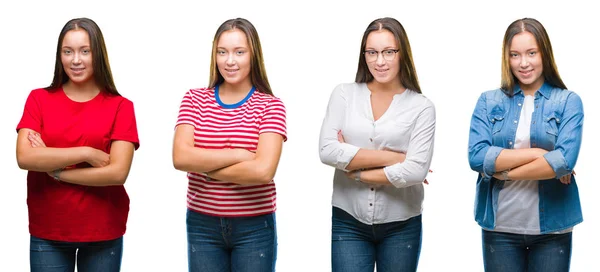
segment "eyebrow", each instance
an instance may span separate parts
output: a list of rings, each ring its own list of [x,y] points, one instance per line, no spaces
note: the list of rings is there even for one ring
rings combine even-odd
[[[249,49],[246,47],[235,47],[234,50],[239,49]],[[221,49],[226,50],[228,49],[224,47],[217,47],[217,49]]]

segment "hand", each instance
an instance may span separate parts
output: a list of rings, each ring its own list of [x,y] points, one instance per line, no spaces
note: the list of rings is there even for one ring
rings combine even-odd
[[[426,178],[423,182],[424,184],[429,185],[429,183],[427,179]],[[430,168],[428,171],[429,173],[433,173],[433,172]]]
[[[345,173],[348,178],[352,180],[354,180],[358,179],[360,182],[360,170],[355,170],[353,171],[347,172]]]
[[[31,147],[35,148],[38,147],[47,147],[41,138],[41,136],[39,133],[33,132],[30,131],[28,134],[28,140],[30,141]]]
[[[341,143],[345,143],[344,136],[343,138],[342,132],[340,129],[337,134],[338,141]]]
[[[101,150],[90,147],[89,147],[85,150],[87,150],[86,159],[87,157],[86,162],[93,166],[94,167],[102,167],[107,166],[110,162],[110,155]]]
[[[570,184],[571,182],[571,177],[577,174],[575,172],[574,170],[571,174],[568,174],[564,176],[559,179],[561,183],[565,184],[566,185]]]

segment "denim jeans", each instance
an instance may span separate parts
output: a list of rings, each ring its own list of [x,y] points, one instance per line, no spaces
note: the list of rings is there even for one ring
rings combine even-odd
[[[569,271],[571,254],[572,236],[571,232],[560,234],[526,235],[497,232],[483,230],[482,237],[482,244],[484,264],[484,268],[486,272],[500,272],[504,271],[509,272],[558,272]]]
[[[250,217],[220,217],[207,215],[192,211],[188,209],[187,214],[188,267],[190,272],[230,272],[238,272],[242,271],[255,272],[262,272],[275,271],[275,267],[277,243],[275,213]]]
[[[339,208],[333,207],[332,216],[332,272],[373,272],[376,264],[378,272],[386,272],[397,271],[401,272],[416,271],[420,254],[422,233],[421,215],[402,221],[379,224],[368,225],[360,222],[351,215]]]
[[[123,237],[112,240],[95,242],[67,242],[47,240],[31,236],[30,239],[30,266],[32,272],[60,272],[75,271],[75,264],[78,272],[115,272],[120,271],[123,247]]]

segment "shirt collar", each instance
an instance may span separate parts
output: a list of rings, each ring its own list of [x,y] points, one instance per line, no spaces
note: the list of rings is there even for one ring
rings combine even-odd
[[[540,88],[536,93],[537,96],[537,92],[538,93],[544,97],[544,98],[549,99],[551,94],[552,88],[548,83],[544,82],[542,86]],[[519,94],[523,95],[523,92],[519,85],[516,85],[514,90],[514,94],[516,95]]]

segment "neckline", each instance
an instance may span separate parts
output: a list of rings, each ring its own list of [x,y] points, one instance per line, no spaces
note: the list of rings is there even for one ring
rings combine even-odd
[[[70,98],[65,92],[63,86],[61,86],[59,90],[59,91],[62,95],[64,98],[73,103],[80,104],[84,104],[89,103],[95,100],[100,99],[98,98],[102,96],[103,91],[101,89],[95,96],[90,99],[86,101],[76,101]]]
[[[370,117],[373,123],[376,123],[383,119],[385,116],[389,115],[388,113],[390,109],[398,98],[404,96],[411,89],[405,88],[405,89],[402,93],[398,94],[394,94],[391,101],[389,106],[388,107],[379,118],[375,120],[374,113],[373,115],[372,99],[371,94],[372,96],[372,91],[368,88],[368,84],[364,83],[364,92],[367,97],[368,110],[369,114]]]
[[[227,109],[231,109],[236,108],[242,105],[252,96],[256,89],[256,88],[257,87],[253,86],[252,87],[246,96],[240,101],[236,103],[232,104],[227,104],[222,101],[219,96],[219,86],[221,85],[216,85],[214,89],[214,95],[217,102],[220,106]]]

